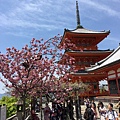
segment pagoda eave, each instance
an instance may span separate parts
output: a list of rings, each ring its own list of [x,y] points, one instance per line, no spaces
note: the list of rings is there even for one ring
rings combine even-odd
[[[88,56],[99,55],[104,55],[102,56],[106,55],[108,55],[113,52],[109,50],[107,51],[101,51],[95,50],[97,51],[90,51],[92,50],[87,51],[83,50],[84,51],[78,50],[80,51],[67,51],[66,53],[70,55],[76,55],[80,56],[78,55],[83,56],[90,55]]]
[[[111,69],[112,66],[117,67],[120,65],[120,57],[119,59],[120,51],[120,46],[115,50],[107,57],[103,60],[97,63],[96,64],[95,66],[88,69],[87,68],[87,72],[91,72],[95,71],[96,72],[104,70],[108,70]]]
[[[109,68],[110,70],[112,66],[113,69],[119,67],[120,65],[120,60],[116,60],[118,61],[115,61],[112,63],[107,64],[103,66],[99,66],[99,65],[94,67],[87,70],[89,73],[93,72],[97,73],[103,71],[109,71]]]
[[[100,32],[77,32],[73,31],[75,32],[68,30],[66,31],[65,29],[63,37],[61,41],[62,44],[65,40],[66,39],[74,41],[76,41],[76,39],[83,39],[84,38],[88,40],[89,39],[93,40],[91,42],[92,45],[96,45],[102,41],[103,39],[109,35],[110,31]]]
[[[64,32],[74,33],[79,34],[109,34],[110,32],[110,30],[106,31],[105,30],[101,31],[94,31],[86,29],[82,27],[83,28],[78,28],[73,30],[65,29],[64,28]]]
[[[107,74],[106,73],[102,74],[98,74],[90,73],[71,73],[71,75],[79,76],[90,77],[107,77]]]
[[[73,82],[77,81],[88,82],[98,82],[102,80],[105,80],[107,78],[107,74],[105,73],[98,74],[92,73],[94,74],[86,73],[71,73],[71,77]]]

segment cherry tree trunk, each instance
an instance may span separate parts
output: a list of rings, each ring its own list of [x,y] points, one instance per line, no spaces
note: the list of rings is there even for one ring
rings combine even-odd
[[[25,114],[26,106],[25,108],[26,102],[26,97],[25,96],[21,99],[23,99],[23,120],[25,120]]]

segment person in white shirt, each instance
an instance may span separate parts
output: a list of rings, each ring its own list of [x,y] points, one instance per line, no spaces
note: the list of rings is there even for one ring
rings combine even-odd
[[[94,114],[94,119],[92,120],[97,120],[97,115],[96,104],[94,102],[91,104],[91,108]]]
[[[105,106],[104,106],[103,102],[100,102],[99,104],[99,108],[100,120],[105,120],[106,111],[107,111]]]
[[[116,111],[114,110],[113,109],[113,105],[114,104],[110,103],[108,105],[108,112],[107,110],[106,114],[105,118],[106,116],[106,120],[118,120],[118,115]]]

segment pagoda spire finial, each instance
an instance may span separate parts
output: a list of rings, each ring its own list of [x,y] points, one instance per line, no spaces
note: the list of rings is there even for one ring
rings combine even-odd
[[[77,23],[77,28],[83,28],[80,24],[80,18],[78,5],[78,1],[76,1],[76,11]]]

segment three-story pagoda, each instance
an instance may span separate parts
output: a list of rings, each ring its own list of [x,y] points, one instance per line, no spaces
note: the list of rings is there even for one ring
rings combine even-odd
[[[77,72],[73,73],[71,73],[72,82],[81,81],[85,83],[88,83],[91,87],[91,92],[89,92],[83,95],[84,96],[96,96],[101,95],[99,89],[99,82],[107,77],[107,74],[105,73],[100,74],[90,73],[85,72],[86,67],[90,67],[99,61],[107,57],[112,51],[108,49],[109,50],[98,50],[98,46],[97,45],[109,35],[110,31],[104,31],[106,30],[101,31],[97,31],[89,30],[83,27],[80,22],[80,19],[78,5],[78,1],[76,1],[76,11],[77,21],[77,25],[76,29],[72,30],[65,29],[64,32],[64,34],[61,43],[62,44],[64,43],[66,39],[69,39],[71,43],[75,44],[76,46],[75,48],[71,48],[66,50],[65,54],[67,54],[73,57],[75,60],[74,66],[75,66]]]

